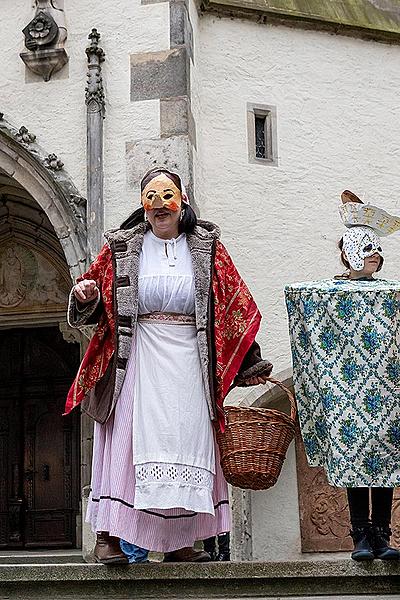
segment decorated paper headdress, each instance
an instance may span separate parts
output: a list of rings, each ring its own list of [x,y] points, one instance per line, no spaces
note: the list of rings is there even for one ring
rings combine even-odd
[[[356,195],[346,189],[341,195],[342,205],[338,208],[343,222],[346,227],[361,226],[366,226],[372,228],[376,234],[382,237],[393,234],[400,229],[400,217],[393,216],[381,208],[371,205],[363,203]]]
[[[343,236],[343,249],[350,265],[355,271],[362,271],[364,264],[364,259],[377,253],[383,258],[383,253],[379,237],[383,237],[400,230],[400,218],[391,215],[382,209],[373,205],[365,204],[353,193],[346,189],[341,195],[342,203],[339,209],[340,215],[343,222],[347,229]]]

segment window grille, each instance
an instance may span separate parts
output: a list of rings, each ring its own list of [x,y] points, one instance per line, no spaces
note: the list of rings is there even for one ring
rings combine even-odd
[[[247,112],[248,118],[248,153],[250,162],[277,166],[278,162],[277,149],[276,114],[276,107],[263,105],[248,104],[248,108]]]

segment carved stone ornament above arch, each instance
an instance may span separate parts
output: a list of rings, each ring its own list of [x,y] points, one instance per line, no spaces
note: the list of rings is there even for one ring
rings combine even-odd
[[[62,249],[72,280],[85,269],[87,257],[86,201],[81,195],[66,172],[61,166],[61,160],[57,164],[57,169],[51,168],[55,157],[44,150],[35,142],[36,138],[23,127],[18,130],[5,120],[0,112],[0,175],[11,178],[40,208],[52,227]],[[45,227],[42,234],[45,235]]]
[[[23,30],[27,52],[21,52],[20,57],[29,69],[35,73],[43,77],[44,81],[49,81],[52,75],[63,68],[68,61],[68,56],[64,46],[67,36],[67,30],[64,11],[63,0],[34,0],[33,5],[35,13],[32,19]]]

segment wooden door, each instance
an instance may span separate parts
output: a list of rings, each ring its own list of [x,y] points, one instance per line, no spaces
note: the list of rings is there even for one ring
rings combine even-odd
[[[79,363],[79,345],[66,343],[57,327],[5,330],[0,333],[0,457],[0,545],[4,547],[73,547],[76,543],[76,519],[79,507],[79,414],[62,417],[65,397]]]

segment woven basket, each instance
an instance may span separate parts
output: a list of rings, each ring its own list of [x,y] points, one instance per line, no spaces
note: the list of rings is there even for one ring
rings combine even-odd
[[[275,484],[279,476],[289,446],[295,434],[296,428],[296,406],[294,397],[290,390],[277,380],[268,377],[268,381],[277,385],[285,391],[291,404],[291,412],[290,416],[278,410],[272,409],[230,406],[224,407],[225,419],[225,433],[217,432],[217,440],[220,452],[222,470],[228,483],[236,487],[255,490],[268,489]]]

